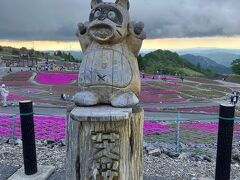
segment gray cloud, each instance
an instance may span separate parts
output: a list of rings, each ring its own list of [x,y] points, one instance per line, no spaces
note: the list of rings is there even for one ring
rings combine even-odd
[[[240,0],[155,0],[130,0],[131,7],[130,10],[132,20],[145,22],[145,29],[149,38],[180,37],[194,37],[217,36],[229,36],[240,35],[240,18],[239,14],[240,4]],[[87,21],[90,8],[90,0],[6,0],[1,0],[0,5],[0,39],[29,40],[76,40],[74,34],[77,23]]]

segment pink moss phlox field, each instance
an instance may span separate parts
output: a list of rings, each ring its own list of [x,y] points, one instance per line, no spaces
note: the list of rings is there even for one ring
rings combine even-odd
[[[20,101],[25,99],[25,97],[23,96],[17,95],[10,93],[7,98],[8,101]],[[0,94],[0,100],[2,100],[2,96]]]
[[[35,132],[35,136],[37,140],[41,140],[52,139],[56,140],[58,142],[62,140],[64,140],[65,134],[65,119],[64,117],[44,116],[34,116]],[[7,116],[1,114],[0,117],[0,137],[9,137],[11,136],[11,132],[12,118],[6,117]],[[20,117],[16,117],[15,132],[16,139],[17,138],[21,138],[21,132]]]
[[[25,81],[0,81],[0,84],[5,84],[7,86],[27,86],[32,85],[31,82]]]
[[[215,134],[215,136],[218,132],[218,124],[216,123],[211,124],[209,123],[184,123],[182,124],[181,125],[181,129],[185,130],[186,131],[191,131],[191,132],[195,131],[200,132],[206,135]],[[234,137],[240,137],[240,123],[238,122],[237,121],[234,125]]]
[[[183,87],[183,85],[175,83],[167,83],[165,84],[167,87],[174,88],[179,88]]]
[[[236,137],[240,137],[240,130],[236,131],[234,133],[235,138]]]
[[[169,126],[168,125],[158,124],[160,123],[145,122],[144,125],[144,135],[162,134],[165,134],[171,132],[171,130]]]
[[[31,76],[32,76],[32,72],[27,71],[23,72],[25,71],[21,72],[11,73],[7,75],[2,78],[3,81],[28,81]]]
[[[35,136],[37,140],[42,140],[53,139],[58,142],[65,139],[65,117],[49,116],[36,116],[38,115],[34,116],[35,132]],[[217,134],[218,130],[218,124],[202,123],[182,123],[181,126],[181,131],[201,132],[202,133],[207,135],[212,134]],[[169,125],[158,123],[148,122],[144,122],[144,135],[162,134],[166,134],[172,132],[173,130],[171,129]],[[7,138],[11,137],[12,118],[10,114],[0,114],[0,137],[5,137]],[[16,122],[15,127],[15,134],[16,138],[21,138],[20,118],[19,117],[15,117]],[[236,137],[240,137],[240,125],[239,123],[235,123],[234,128],[234,136]]]
[[[218,131],[218,124],[202,123],[183,123],[182,125],[181,123],[181,128],[182,128],[187,131],[196,131],[206,134],[216,134]]]
[[[162,95],[167,94],[170,95],[168,94],[175,95],[178,93],[174,90],[166,90],[154,89],[146,88],[142,88],[141,91],[142,94],[147,95],[153,94],[154,95]]]
[[[234,136],[236,137],[240,137],[240,122],[238,122],[234,124]]]
[[[176,81],[178,79],[176,77],[170,76],[165,76],[160,78],[163,80],[166,79],[168,81]]]
[[[53,139],[57,141],[58,142],[65,139],[65,118],[63,117],[47,116],[34,116],[35,132],[35,134],[36,140],[40,140]],[[144,125],[144,133],[145,135],[160,134],[168,133],[171,131],[168,125],[165,125],[157,123],[145,122]],[[0,137],[5,137],[9,138],[11,135],[12,117],[11,119],[10,115],[4,114],[0,114]],[[16,120],[15,133],[16,138],[21,138],[21,132],[20,117],[16,117],[15,120]]]
[[[141,77],[141,83],[144,84],[148,84],[146,83],[156,81],[158,80],[149,79],[145,79],[147,78],[143,79]]]
[[[78,76],[78,74],[72,74],[56,73],[40,72],[37,76],[36,78],[36,82],[40,83],[38,84],[51,85],[61,85],[68,84],[76,80],[77,80]]]
[[[141,92],[140,97],[141,102],[156,103],[177,103],[185,101],[185,99],[181,98],[161,98],[161,95],[177,95],[177,92],[173,90],[164,90],[154,89],[146,88],[142,88]]]

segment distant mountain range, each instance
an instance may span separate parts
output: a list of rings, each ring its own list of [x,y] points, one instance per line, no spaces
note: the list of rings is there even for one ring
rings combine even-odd
[[[181,57],[185,59],[189,62],[195,65],[195,66],[199,66],[204,69],[209,69],[213,71],[221,74],[225,73],[227,74],[231,73],[231,68],[227,67],[223,65],[219,64],[207,57],[202,56],[198,56],[190,54],[184,54],[186,55],[181,55]]]
[[[216,63],[221,64],[227,67],[230,67],[233,60],[240,58],[240,49],[221,49],[211,48],[207,49],[203,48],[193,48],[195,49],[191,49],[177,50],[176,51],[179,55],[190,54],[197,56],[203,56],[215,61]]]
[[[203,76],[212,77],[216,75],[213,71],[204,69],[205,68],[200,68],[181,57],[176,53],[168,50],[159,50],[161,49],[154,51],[138,57],[139,68],[145,72],[146,73],[157,74],[155,73],[165,74],[169,74],[173,75],[180,74],[186,76]]]

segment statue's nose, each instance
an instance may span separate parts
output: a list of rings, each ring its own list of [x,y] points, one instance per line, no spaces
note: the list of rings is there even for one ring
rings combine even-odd
[[[100,20],[102,20],[106,19],[107,15],[107,12],[106,14],[105,12],[101,14],[98,18]]]
[[[103,20],[107,17],[103,15],[102,15],[97,19],[102,20]]]

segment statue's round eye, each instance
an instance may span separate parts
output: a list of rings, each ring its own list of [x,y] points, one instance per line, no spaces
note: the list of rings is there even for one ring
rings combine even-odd
[[[97,18],[101,15],[101,13],[98,9],[96,12],[95,10],[94,17]]]
[[[115,12],[111,11],[109,12],[108,13],[108,17],[111,19],[115,19],[116,15]]]

